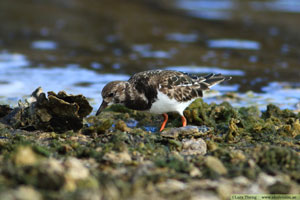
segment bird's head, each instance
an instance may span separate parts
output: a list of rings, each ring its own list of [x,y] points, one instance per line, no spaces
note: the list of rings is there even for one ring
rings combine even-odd
[[[96,116],[100,114],[104,108],[105,109],[108,106],[114,104],[123,104],[125,100],[126,94],[125,95],[126,82],[124,81],[111,81],[113,82],[109,82],[103,89],[101,94],[103,99],[102,103],[98,110],[96,114]]]

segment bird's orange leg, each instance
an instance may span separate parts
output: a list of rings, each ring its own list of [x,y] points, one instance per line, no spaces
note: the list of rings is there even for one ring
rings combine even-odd
[[[166,124],[168,120],[168,115],[165,113],[163,113],[164,120],[161,126],[160,131],[160,132],[164,129]]]
[[[187,121],[185,117],[183,116],[181,116],[182,121],[182,125],[184,128],[187,124]]]

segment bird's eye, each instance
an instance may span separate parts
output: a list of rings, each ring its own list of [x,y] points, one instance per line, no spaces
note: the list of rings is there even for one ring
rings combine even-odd
[[[111,93],[107,96],[109,97],[113,97],[114,95],[115,94]]]

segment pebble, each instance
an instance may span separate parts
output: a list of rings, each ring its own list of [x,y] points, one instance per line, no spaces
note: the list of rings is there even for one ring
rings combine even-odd
[[[204,140],[200,138],[195,139],[193,138],[191,139],[183,139],[182,142],[182,149],[181,154],[186,155],[205,155],[207,151],[207,146]]]
[[[206,166],[215,172],[221,175],[223,175],[227,174],[227,170],[224,166],[222,162],[217,158],[212,156],[207,156],[205,160],[205,162]]]

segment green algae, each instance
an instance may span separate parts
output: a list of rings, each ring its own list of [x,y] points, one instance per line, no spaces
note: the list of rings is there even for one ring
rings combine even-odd
[[[184,181],[180,183],[174,182],[175,188],[181,184],[190,189],[182,193],[182,197],[190,197],[194,182],[207,181],[196,187],[205,190],[213,186],[204,185],[210,180],[221,182],[225,179],[229,182],[224,185],[233,188],[235,178],[244,177],[255,184],[262,172],[275,177],[283,174],[290,180],[284,182],[280,180],[264,189],[265,193],[273,193],[277,190],[286,193],[291,192],[293,188],[299,188],[300,157],[299,152],[299,115],[287,110],[281,110],[270,104],[265,112],[261,112],[255,107],[234,108],[227,103],[219,104],[206,104],[201,100],[197,100],[185,112],[189,125],[204,125],[212,128],[208,133],[197,135],[188,135],[188,138],[201,138],[205,140],[208,148],[206,155],[190,155],[182,154],[183,145],[182,136],[177,138],[165,138],[158,132],[148,132],[143,130],[143,126],[147,121],[151,121],[151,125],[159,126],[162,120],[160,116],[142,112],[130,111],[120,106],[107,108],[99,117],[91,116],[84,119],[85,124],[80,131],[66,131],[62,133],[50,132],[17,130],[6,125],[0,124],[0,162],[1,166],[0,175],[0,192],[23,185],[31,186],[45,198],[51,199],[68,198],[83,194],[85,190],[101,198],[122,199],[140,197],[141,193],[150,193],[168,199],[174,199],[176,195],[170,187],[166,186],[169,180]],[[16,157],[20,154],[20,148],[26,148],[34,157],[29,164],[21,160],[16,161]],[[74,171],[77,166],[87,174],[82,178],[71,178],[65,175],[70,173],[67,166],[74,166]],[[174,114],[172,118],[178,122],[168,124],[168,127],[179,126],[180,122],[179,116]],[[133,119],[138,121],[137,127],[129,128],[126,123]],[[73,164],[66,164],[69,158],[76,158]],[[219,196],[218,188],[211,190]],[[152,188],[165,188],[161,189],[150,189]]]

